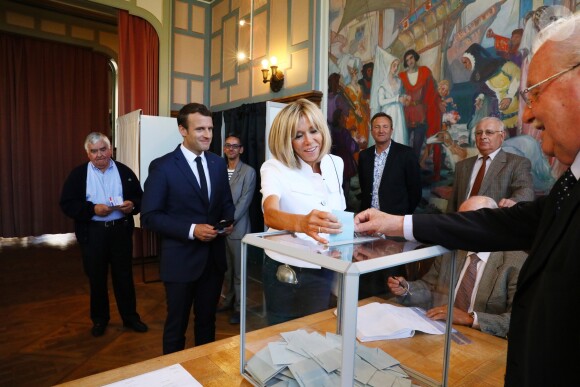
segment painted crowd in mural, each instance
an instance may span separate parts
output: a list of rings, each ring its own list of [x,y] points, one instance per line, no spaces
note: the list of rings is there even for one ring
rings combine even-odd
[[[417,210],[421,212],[443,212],[452,188],[455,163],[477,153],[474,140],[474,126],[482,117],[493,116],[503,121],[507,132],[503,150],[530,158],[536,195],[547,193],[565,167],[542,154],[540,132],[521,120],[525,104],[518,93],[526,87],[527,68],[532,56],[532,42],[538,31],[555,20],[578,10],[580,1],[501,0],[494,2],[487,0],[410,0],[406,1],[346,0],[330,0],[330,28],[327,118],[333,137],[333,152],[345,160],[344,176],[350,210],[358,211],[358,195],[357,160],[359,151],[373,145],[370,129],[370,119],[376,112],[384,112],[393,117],[393,141],[412,147],[420,165],[424,199]]]

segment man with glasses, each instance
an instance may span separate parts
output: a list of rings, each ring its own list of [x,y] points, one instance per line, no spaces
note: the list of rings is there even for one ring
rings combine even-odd
[[[525,121],[542,131],[542,150],[570,167],[555,184],[548,196],[541,197],[532,202],[521,202],[510,208],[489,209],[453,214],[398,216],[386,214],[372,209],[362,212],[355,217],[355,232],[380,233],[428,243],[442,244],[447,247],[475,251],[530,250],[529,256],[521,270],[513,303],[508,339],[507,367],[505,381],[505,386],[569,386],[578,384],[577,367],[580,356],[580,334],[574,323],[574,310],[580,298],[580,183],[580,71],[580,13],[553,23],[539,33],[533,47],[534,55],[530,63],[528,78],[527,106],[523,116]]]
[[[233,232],[226,238],[226,248],[227,270],[225,274],[221,306],[217,307],[219,312],[234,308],[234,311],[229,320],[230,324],[239,324],[240,320],[241,250],[241,240],[245,234],[251,232],[251,227],[249,213],[249,208],[254,196],[256,181],[256,172],[252,167],[241,161],[240,155],[245,151],[240,138],[234,135],[230,135],[225,139],[224,154],[227,160],[227,167],[230,187],[235,208]]]
[[[461,161],[456,164],[455,175],[452,194],[448,201],[447,212],[455,212],[462,203],[468,198],[475,195],[481,195],[490,197],[496,201],[500,207],[509,207],[520,201],[529,201],[534,199],[533,182],[531,171],[531,163],[527,158],[503,151],[501,147],[506,135],[503,122],[499,119],[494,117],[486,117],[479,121],[475,128],[475,140],[479,155]]]

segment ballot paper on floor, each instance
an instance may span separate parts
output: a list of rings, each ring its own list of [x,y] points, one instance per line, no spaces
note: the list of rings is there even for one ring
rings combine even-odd
[[[357,338],[362,342],[381,340],[406,338],[414,336],[415,331],[419,331],[430,334],[445,334],[445,323],[440,321],[435,321],[427,318],[423,309],[414,307],[400,307],[385,303],[377,303],[375,302],[359,307],[357,314]]]

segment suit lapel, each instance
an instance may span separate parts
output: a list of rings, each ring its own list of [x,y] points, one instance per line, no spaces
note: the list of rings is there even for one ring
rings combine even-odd
[[[457,287],[459,278],[462,270],[465,264],[467,257],[467,251],[459,250],[457,250],[456,255],[456,261],[454,277],[455,279],[455,287]],[[455,290],[454,288],[453,291]]]
[[[210,207],[214,204],[215,193],[216,192],[220,183],[220,172],[215,164],[215,158],[213,158],[218,156],[216,156],[207,151],[206,150],[205,155],[207,161],[210,179],[211,189],[210,202],[209,200]]]
[[[370,182],[370,191],[372,196],[372,184],[374,172],[374,164],[376,156],[376,147],[373,145],[370,149],[370,155],[369,160],[370,162],[368,168],[366,168],[365,172],[367,176],[367,182]]]
[[[502,266],[504,262],[503,252],[492,252],[488,259],[477,290],[474,306],[474,309],[481,310],[485,310],[485,307],[497,280],[500,266]]]
[[[241,172],[242,164],[243,164],[241,160],[239,160],[235,168],[234,172],[229,182],[230,186],[230,187],[234,186],[241,177]]]
[[[201,188],[187,160],[183,154],[183,153],[178,145],[178,148],[174,151],[176,166],[185,177],[187,182],[193,187],[194,191],[201,201],[205,202],[204,198],[201,192]]]
[[[572,217],[580,215],[580,183],[577,183],[574,188],[571,194],[562,207],[558,215],[555,216],[556,207],[555,206],[555,188],[552,189],[546,203],[537,233],[537,237],[532,247],[533,255],[533,259],[527,259],[521,271],[518,281],[518,289],[522,288],[529,279],[534,277],[538,271],[542,269],[555,246],[559,242],[562,235],[567,229]],[[558,185],[557,181],[554,187]]]
[[[465,178],[459,180],[459,184],[462,184],[458,188],[458,192],[460,192],[462,196],[459,199],[457,204],[456,202],[457,208],[464,201],[468,198],[471,176],[477,157],[473,157],[466,160],[462,167],[463,171],[462,171]]]
[[[182,152],[179,146],[174,152],[176,166],[181,173],[185,176],[187,182],[192,185],[197,192],[201,195],[201,189],[192,171],[190,166]]]
[[[396,156],[399,150],[396,143],[391,140],[391,147],[387,156],[381,178],[380,186],[386,186],[389,180],[388,177],[389,173],[393,166],[396,162]]]
[[[490,166],[487,171],[482,182],[482,184],[479,191],[479,195],[485,195],[489,189],[491,185],[493,180],[496,179],[500,172],[505,166],[507,161],[507,157],[504,151],[500,150],[492,162],[491,160]]]

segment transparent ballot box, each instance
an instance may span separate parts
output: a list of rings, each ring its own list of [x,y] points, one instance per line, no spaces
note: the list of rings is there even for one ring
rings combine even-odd
[[[454,383],[454,373],[449,374],[452,341],[454,346],[453,355],[462,366],[457,375],[457,380],[481,368],[482,362],[493,362],[502,350],[502,345],[495,353],[485,346],[488,340],[501,339],[486,335],[469,327],[456,327],[444,321],[433,321],[423,314],[430,305],[404,306],[404,298],[389,295],[386,282],[389,276],[404,277],[410,280],[421,278],[427,271],[435,256],[451,254],[450,266],[440,270],[456,271],[454,253],[440,246],[432,246],[381,237],[364,237],[328,245],[323,245],[287,232],[247,234],[242,241],[240,371],[245,378],[256,386],[285,385],[292,379],[304,386],[402,385],[440,386]],[[446,303],[452,304],[452,291],[436,295]],[[452,321],[452,308],[448,308],[447,321]],[[489,352],[489,359],[481,356],[482,348]],[[453,289],[456,285],[450,282],[446,289]],[[464,347],[455,354],[455,348]],[[479,340],[482,344],[472,345]]]

